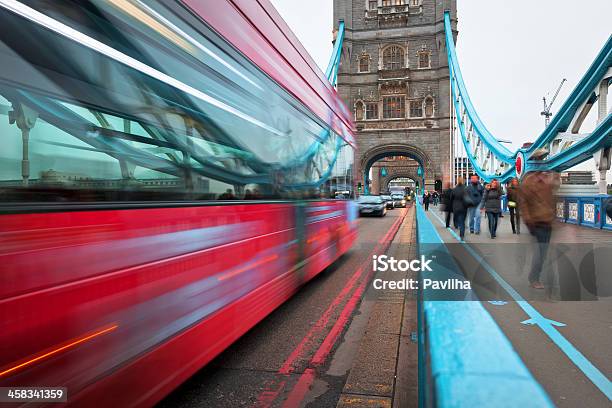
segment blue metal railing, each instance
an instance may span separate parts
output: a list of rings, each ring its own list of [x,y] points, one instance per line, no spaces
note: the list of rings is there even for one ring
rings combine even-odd
[[[490,314],[486,311],[480,302],[471,300],[455,301],[431,300],[427,292],[421,290],[419,294],[419,407],[439,407],[520,406],[552,407],[553,403],[526,367]],[[436,263],[433,269],[437,276],[458,274],[459,269],[444,243],[418,201],[416,199],[418,248],[420,255],[430,258],[435,254]]]
[[[591,196],[556,196],[556,215],[558,220],[564,222],[594,228],[601,229],[612,230],[612,219],[606,215],[605,208],[609,200],[612,200],[612,196],[608,195],[595,195]]]

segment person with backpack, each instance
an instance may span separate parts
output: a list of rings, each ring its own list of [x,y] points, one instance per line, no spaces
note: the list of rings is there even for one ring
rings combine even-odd
[[[501,199],[503,194],[498,180],[494,179],[490,184],[490,188],[486,189],[483,195],[481,207],[486,213],[490,235],[491,239],[495,239],[498,223],[499,216],[501,212]]]
[[[467,209],[467,217],[469,225],[470,233],[480,234],[481,214],[481,204],[484,191],[484,186],[480,183],[478,175],[472,174],[470,177],[470,182],[467,188],[467,192],[473,204]]]
[[[464,185],[464,181],[462,177],[458,177],[456,187],[452,190],[451,195],[451,206],[453,214],[453,218],[454,222],[459,230],[461,240],[464,241],[465,231],[465,219],[469,205],[468,199],[468,194],[466,194],[466,189]]]

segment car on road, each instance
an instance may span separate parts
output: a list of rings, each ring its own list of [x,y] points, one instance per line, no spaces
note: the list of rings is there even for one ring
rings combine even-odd
[[[359,210],[359,215],[369,215],[369,214],[381,216],[385,216],[387,211],[386,204],[383,199],[379,196],[367,195],[363,195],[358,198],[357,202]]]
[[[346,199],[350,199],[350,191],[338,191],[337,193],[336,191],[334,198],[336,199],[340,199],[344,200]]]
[[[383,200],[385,202],[387,210],[388,209],[394,209],[394,205],[392,197],[389,195],[380,195],[380,196]]]
[[[403,194],[395,193],[391,195],[393,202],[395,208],[402,207],[406,207],[406,200],[404,195]]]

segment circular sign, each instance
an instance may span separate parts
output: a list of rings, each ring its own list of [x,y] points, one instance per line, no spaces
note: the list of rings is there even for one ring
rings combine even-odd
[[[523,152],[519,152],[516,158],[515,163],[516,174],[518,178],[522,177],[524,171],[525,165],[525,159],[524,154]]]

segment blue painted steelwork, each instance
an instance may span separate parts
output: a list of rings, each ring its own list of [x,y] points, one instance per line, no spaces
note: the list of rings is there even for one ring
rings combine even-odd
[[[605,212],[605,207],[607,202],[612,199],[611,195],[597,195],[593,196],[560,196],[556,197],[556,215],[558,220],[563,222],[591,227],[592,228],[612,230],[612,219],[608,218]]]
[[[586,103],[594,103],[597,99],[593,91],[612,67],[612,34],[602,49],[577,85],[544,131],[530,147],[524,150],[528,158],[538,149],[547,146],[555,137],[558,133],[567,131],[582,105]],[[612,143],[612,116],[608,112],[607,116],[588,137],[576,143],[569,149],[565,150],[543,162],[534,162],[528,161],[528,165],[547,170],[564,170],[590,158],[594,152],[603,147],[610,147]]]
[[[462,76],[456,53],[450,21],[450,15],[447,11],[445,14],[445,30],[447,54],[451,79],[451,91],[454,108],[457,113],[457,123],[465,149],[468,154],[468,157],[476,172],[486,181],[490,181],[494,178],[498,178],[504,181],[514,176],[514,154],[501,144],[487,129],[478,115],[470,99],[464,82]],[[473,131],[478,137],[479,141],[483,143],[490,152],[495,157],[504,164],[504,168],[507,168],[504,173],[499,173],[494,171],[485,171],[479,162],[475,160],[474,153],[480,146],[472,146],[472,144],[468,139],[467,133]]]
[[[423,292],[422,313],[419,320],[419,361],[420,367],[419,406],[458,407],[501,406],[517,406],[550,407],[554,405],[540,385],[533,377],[513,348],[510,342],[479,301],[431,301]],[[419,253],[429,258],[434,252],[437,258],[444,256],[444,262],[436,262],[434,270],[453,275],[459,269],[438,233],[417,200],[417,229]]]
[[[479,117],[469,97],[461,72],[455,48],[449,12],[446,10],[444,20],[448,62],[451,79],[451,91],[454,109],[457,114],[457,124],[467,155],[475,170],[486,181],[496,178],[505,181],[516,175],[515,161],[518,154],[523,154],[526,159],[520,175],[532,170],[543,170],[562,171],[589,159],[600,149],[612,147],[612,116],[609,112],[600,122],[594,130],[588,134],[579,134],[579,129],[586,114],[593,104],[598,100],[597,87],[602,83],[607,87],[612,79],[612,36],[609,37],[603,48],[580,81],[544,131],[529,148],[511,152],[490,133]],[[498,167],[484,168],[482,164],[490,161]]]
[[[337,35],[334,46],[334,49],[330,58],[326,72],[326,76],[331,84],[335,87],[337,82],[337,76],[342,52],[342,48],[345,32],[345,24],[343,20],[340,20],[339,23]]]

